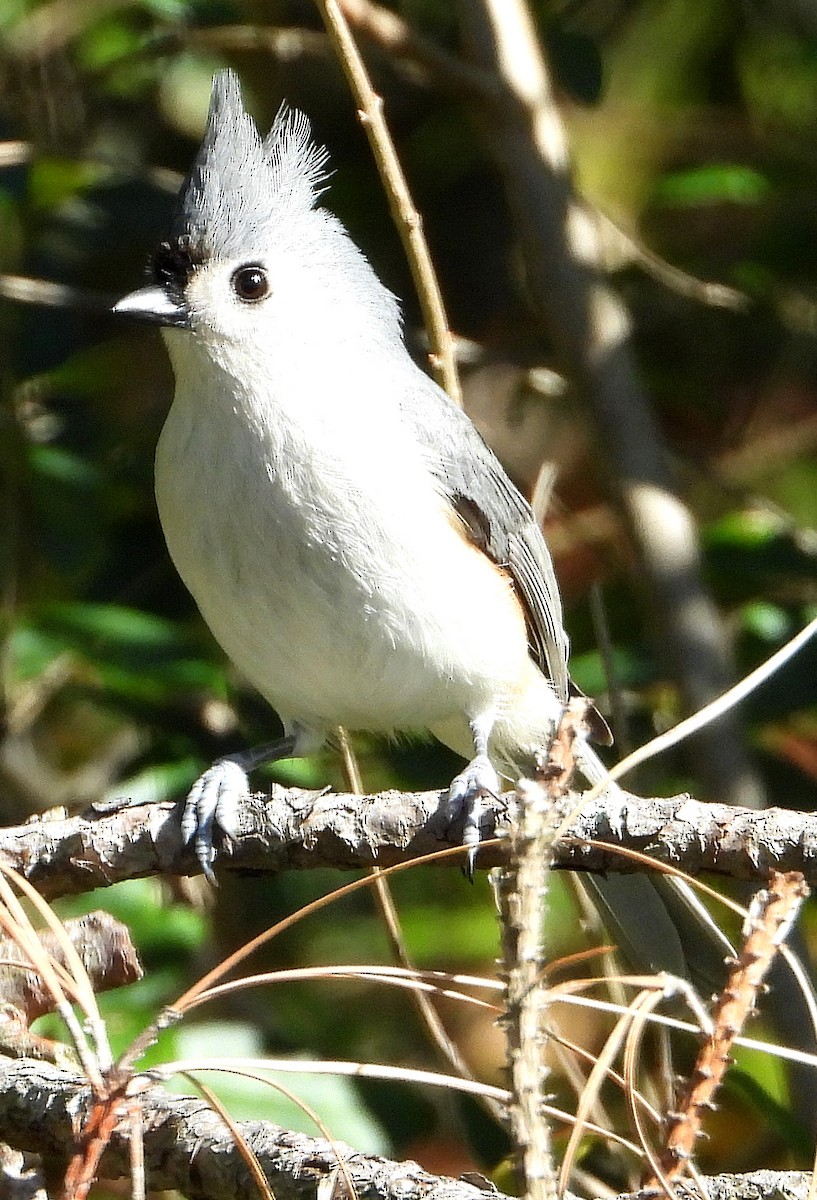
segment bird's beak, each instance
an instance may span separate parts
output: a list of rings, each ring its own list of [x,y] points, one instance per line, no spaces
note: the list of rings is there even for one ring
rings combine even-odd
[[[164,287],[152,285],[137,290],[125,296],[113,306],[112,313],[131,317],[138,320],[153,324],[184,329],[191,329],[191,313],[182,299]]]

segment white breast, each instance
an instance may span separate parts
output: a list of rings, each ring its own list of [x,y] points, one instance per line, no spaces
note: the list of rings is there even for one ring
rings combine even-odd
[[[285,390],[290,402],[284,407],[256,378],[249,393],[192,353],[179,371],[178,352],[173,355],[181,385],[159,441],[156,463],[156,490],[161,520],[173,560],[217,640],[240,670],[283,716],[312,726],[342,724],[352,729],[387,730],[421,728],[460,714],[469,715],[512,692],[528,664],[524,625],[508,584],[483,555],[465,542],[393,407],[374,397],[350,410],[314,393],[315,381],[330,389],[332,381],[309,369],[310,390],[291,380]],[[361,393],[366,391],[366,373],[359,368]]]

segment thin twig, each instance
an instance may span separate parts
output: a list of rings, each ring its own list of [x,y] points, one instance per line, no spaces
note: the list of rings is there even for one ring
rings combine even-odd
[[[531,1200],[555,1200],[558,1190],[548,1122],[543,1118],[549,1070],[546,1053],[549,991],[545,985],[544,912],[561,806],[574,768],[573,742],[586,707],[583,701],[579,709],[568,706],[555,734],[544,766],[537,773],[537,781],[522,780],[517,786],[520,813],[512,829],[509,864],[497,876],[495,890],[501,925],[502,975],[506,982],[507,1010],[502,1022],[506,1034],[508,1063],[512,1084],[511,1125],[524,1176],[524,1194]]]
[[[496,98],[502,87],[496,75],[443,48],[417,31],[398,13],[370,0],[341,0],[345,16],[358,34],[370,41],[394,60],[419,68],[438,91],[472,103],[484,104]],[[697,278],[670,263],[642,244],[638,238],[584,197],[583,202],[596,220],[602,257],[599,265],[609,272],[634,263],[673,293],[708,307],[745,311],[752,304],[749,296],[727,285]]]
[[[692,1155],[701,1130],[703,1113],[714,1106],[714,1099],[731,1060],[731,1050],[746,1021],[755,1010],[758,993],[782,943],[786,938],[809,891],[800,872],[773,873],[769,886],[756,895],[744,928],[744,943],[713,1013],[713,1029],[701,1049],[694,1068],[679,1096],[675,1111],[668,1120],[666,1141],[656,1168],[656,1181],[674,1180],[681,1174]]]
[[[26,304],[73,309],[95,313],[110,313],[111,308],[117,297],[106,293],[96,292],[30,277],[7,274],[1,274],[0,279],[0,296],[6,299]]]
[[[432,1042],[448,1065],[461,1077],[474,1080],[474,1076],[447,1031],[427,991],[419,987],[412,987],[411,994],[413,1003]],[[417,975],[409,954],[399,916],[389,883],[377,866],[372,871],[375,898],[391,948],[394,962],[410,975]],[[337,736],[346,780],[351,792],[362,796],[364,790],[357,760],[351,741],[344,727],[337,727]],[[505,1109],[491,1097],[483,1097],[486,1106],[497,1121],[504,1124],[506,1117]]]
[[[420,302],[431,349],[430,360],[435,377],[456,403],[461,403],[461,392],[457,373],[453,342],[441,295],[422,228],[422,220],[414,205],[383,115],[383,100],[374,90],[339,3],[335,0],[316,0],[352,91],[384,185],[392,214],[405,249]]]

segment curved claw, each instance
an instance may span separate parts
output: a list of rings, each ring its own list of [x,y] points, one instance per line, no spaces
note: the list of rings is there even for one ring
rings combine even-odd
[[[499,777],[488,756],[481,754],[476,756],[460,774],[455,777],[449,788],[447,803],[451,819],[463,817],[463,845],[467,847],[467,853],[464,872],[469,879],[473,879],[476,857],[480,839],[480,818],[482,810],[482,798],[488,796],[497,798],[501,792]]]
[[[246,771],[235,761],[226,758],[217,761],[197,779],[187,796],[181,820],[181,832],[185,845],[192,840],[196,857],[208,881],[215,886],[216,881],[212,866],[216,853],[213,843],[213,830],[215,825],[228,835],[237,828],[237,810],[240,802],[249,795],[249,783]]]

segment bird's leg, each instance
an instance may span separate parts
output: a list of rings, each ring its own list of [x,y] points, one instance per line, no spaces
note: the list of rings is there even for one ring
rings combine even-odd
[[[181,831],[185,845],[192,840],[196,857],[208,881],[215,886],[215,877],[212,867],[216,852],[213,843],[214,824],[229,835],[237,826],[237,814],[240,803],[249,795],[248,772],[265,763],[293,756],[299,741],[298,732],[292,732],[274,742],[226,756],[218,760],[196,780],[186,799],[181,822]]]
[[[467,876],[473,878],[476,855],[480,839],[480,818],[482,810],[482,799],[487,796],[498,797],[501,791],[499,777],[488,755],[489,738],[495,719],[493,712],[475,717],[470,723],[474,743],[475,755],[464,770],[451,782],[448,794],[448,804],[452,817],[463,816],[463,844],[468,848],[464,869]]]

